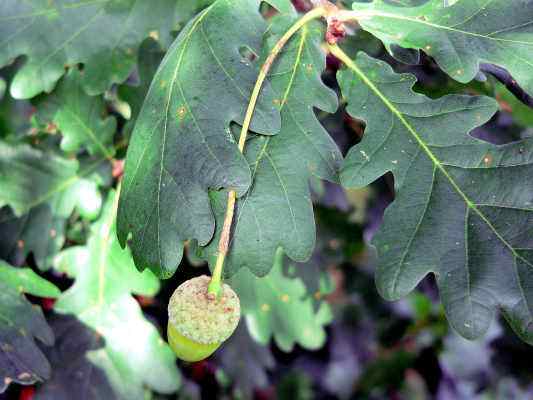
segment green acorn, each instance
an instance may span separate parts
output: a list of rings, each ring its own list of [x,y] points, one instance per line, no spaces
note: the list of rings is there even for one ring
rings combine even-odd
[[[199,361],[208,357],[219,347],[222,342],[228,339],[237,327],[240,317],[240,304],[237,294],[226,284],[222,284],[218,296],[208,292],[208,286],[211,280],[209,276],[204,275],[189,280],[181,284],[174,292],[170,299],[168,307],[169,317],[167,332],[169,344],[179,358],[190,362]]]

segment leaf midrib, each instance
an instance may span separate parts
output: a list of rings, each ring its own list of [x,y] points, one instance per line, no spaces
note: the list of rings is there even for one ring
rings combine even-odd
[[[334,50],[334,54],[338,56],[345,64],[349,68],[356,74],[396,117],[413,137],[435,166],[445,177],[456,192],[463,200],[469,209],[473,211],[489,228],[506,248],[510,251],[515,258],[521,260],[533,268],[533,264],[519,254],[515,249],[497,230],[492,223],[458,185],[442,163],[435,155],[409,122],[404,117],[400,110],[395,107],[388,99],[374,84],[358,66],[347,56],[340,50],[342,54]]]
[[[280,103],[280,113],[285,105],[294,83],[295,76],[299,66],[303,51],[305,40],[307,36],[307,27],[304,25],[301,29],[301,36],[296,57],[287,86]],[[260,164],[260,162],[265,155],[269,158],[272,166],[276,172],[276,174],[283,188],[285,188],[284,184],[275,167],[272,159],[267,155],[267,149],[271,139],[270,135],[266,139],[257,158],[254,162],[255,166],[251,176],[251,180],[253,183]],[[235,226],[235,232],[236,230],[245,207],[251,194],[249,191],[243,201],[243,205],[239,212]],[[291,211],[293,226],[296,232],[298,232],[292,208],[286,192],[284,189],[285,196],[288,204]],[[233,240],[233,235],[230,242],[230,245]]]
[[[26,207],[23,210],[19,215],[22,215],[28,212],[33,208],[43,203],[51,198],[56,194],[62,192],[95,170],[102,162],[107,159],[103,158],[97,161],[78,173],[75,174],[64,181],[63,182],[39,197],[32,202]],[[3,222],[5,221],[0,221],[0,223]]]
[[[68,107],[64,107],[63,110],[67,112],[71,117],[77,121],[79,125],[83,128],[82,131],[86,133],[89,138],[100,150],[107,159],[110,160],[112,159],[113,155],[109,150],[97,136],[94,130],[73,110]]]

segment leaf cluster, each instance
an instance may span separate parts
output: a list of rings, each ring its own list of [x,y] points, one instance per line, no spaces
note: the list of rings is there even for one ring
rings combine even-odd
[[[529,106],[519,103],[533,94],[533,2],[525,0],[514,6],[502,0],[355,1],[350,10],[324,7],[322,16],[295,29],[302,16],[288,0],[258,0],[136,1],[132,0],[28,2],[9,0],[0,4],[0,381],[0,392],[12,382],[37,386],[37,399],[69,399],[82,388],[85,398],[142,399],[150,392],[174,394],[183,378],[159,328],[143,311],[163,296],[180,265],[186,248],[189,260],[214,266],[224,240],[228,193],[237,193],[223,275],[242,299],[243,323],[218,360],[241,392],[249,396],[255,386],[264,386],[274,361],[266,345],[271,344],[288,353],[297,346],[316,351],[326,343],[326,326],[340,315],[334,300],[343,287],[333,285],[327,266],[353,263],[363,249],[375,249],[377,290],[385,299],[396,300],[409,294],[429,274],[434,274],[445,314],[454,330],[472,340],[487,332],[498,310],[521,339],[533,344],[533,189],[531,185],[533,141],[524,129],[532,124]],[[393,198],[369,247],[361,241],[351,247],[344,243],[361,235],[361,226],[331,215],[316,203],[330,203],[342,209],[341,200],[324,198],[340,191],[361,208],[374,201],[365,191],[386,181]],[[478,132],[508,113],[519,125],[510,139],[487,140]],[[512,93],[494,77],[480,71],[480,63],[494,64],[511,76]],[[434,88],[426,83],[418,66],[429,62],[442,79]],[[305,393],[310,383],[295,375],[280,384],[280,394],[294,385]],[[333,20],[348,37],[336,44],[323,41],[332,34]],[[240,128],[251,117],[243,152],[238,146]],[[239,357],[242,343],[250,370],[242,363],[230,370]],[[421,319],[429,318],[431,306],[422,300]],[[373,223],[362,210],[354,220]],[[399,355],[397,365],[409,365],[411,358]],[[351,361],[332,359],[330,367]],[[255,95],[258,102],[246,113]],[[335,225],[333,238],[327,223]]]

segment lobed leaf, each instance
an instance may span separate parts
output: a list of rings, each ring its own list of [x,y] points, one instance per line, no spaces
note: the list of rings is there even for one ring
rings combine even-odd
[[[132,296],[132,293],[147,296],[154,296],[159,288],[159,281],[149,270],[141,274],[136,270],[129,250],[121,248],[116,238],[115,225],[117,195],[111,192],[101,217],[94,225],[87,246],[70,247],[56,257],[56,267],[75,278],[74,285],[61,295],[55,305],[55,311],[62,314],[73,314],[88,330],[87,335],[92,336],[86,356],[89,362],[105,373],[106,384],[101,388],[112,392],[111,399],[144,399],[144,385],[158,392],[171,393],[177,390],[181,378],[175,365],[175,357],[154,326],[146,320],[139,305]],[[83,377],[84,397],[92,389],[88,384],[92,376],[88,374]],[[54,381],[42,386],[45,393],[53,389]],[[79,385],[79,382],[62,382],[68,385]],[[73,390],[67,386],[64,390]]]
[[[489,119],[497,109],[495,101],[486,97],[450,95],[434,100],[411,91],[416,78],[407,74],[395,74],[388,65],[360,53],[355,61],[347,61],[349,69],[340,72],[338,77],[343,95],[348,101],[347,112],[367,123],[362,142],[350,150],[341,173],[343,184],[349,187],[365,186],[390,170],[395,178],[396,199],[386,211],[382,225],[374,240],[379,256],[377,283],[380,292],[386,299],[397,299],[412,290],[427,273],[434,272],[445,309],[452,326],[467,338],[475,338],[487,331],[496,309],[500,309],[517,333],[526,341],[533,343],[532,320],[532,298],[533,237],[532,233],[533,189],[526,179],[532,172],[533,140],[527,139],[498,147],[464,134]]]
[[[123,246],[131,232],[131,246],[136,265],[140,270],[150,268],[161,277],[168,277],[174,273],[182,257],[184,240],[195,239],[203,246],[212,239],[216,222],[208,199],[208,190],[224,188],[235,189],[241,197],[251,185],[250,170],[243,155],[239,151],[230,130],[231,122],[241,123],[258,73],[257,63],[251,63],[243,50],[258,54],[266,24],[258,10],[259,0],[219,0],[202,12],[183,29],[163,60],[152,82],[136,124],[128,151],[118,216],[118,237]],[[279,111],[275,108],[273,91],[266,85],[263,89],[251,125],[252,131],[271,136],[279,130]]]
[[[226,271],[230,276],[243,267],[249,268],[253,274],[260,276],[267,274],[271,268],[276,251],[281,247],[292,260],[302,262],[308,260],[314,249],[316,238],[315,224],[308,180],[313,176],[334,182],[338,180],[338,173],[342,159],[341,152],[313,113],[315,108],[333,113],[337,107],[337,96],[332,90],[325,86],[321,79],[321,73],[325,67],[325,55],[320,45],[324,36],[323,26],[319,23],[311,23],[303,26],[286,45],[271,69],[269,76],[281,116],[281,129],[277,135],[271,136],[254,135],[246,142],[245,153],[252,175],[253,184],[243,197],[237,199],[230,249],[226,259]],[[217,222],[217,233],[205,253],[212,257],[216,256],[218,240],[223,223],[227,193],[221,192],[212,195]],[[293,13],[274,18],[269,29],[266,45],[269,50],[296,20],[297,15]]]
[[[103,99],[99,96],[90,96],[85,93],[81,85],[82,73],[76,68],[72,68],[59,83],[52,94],[41,97],[34,103],[38,110],[36,117],[41,124],[54,124],[61,132],[63,136],[60,147],[66,152],[70,153],[77,152],[85,147],[91,155],[104,156],[109,159],[113,157],[114,151],[112,145],[113,139],[116,129],[116,119],[110,116],[102,117],[105,112],[105,105]]]
[[[6,390],[7,386],[12,382],[27,385],[49,378],[51,373],[50,364],[35,343],[35,338],[48,346],[54,345],[54,336],[44,317],[40,308],[32,305],[24,296],[23,292],[43,297],[58,297],[59,289],[27,268],[21,269],[13,267],[0,260],[0,393]]]
[[[90,352],[100,350],[105,344],[105,340],[72,315],[53,314],[47,319],[55,335],[55,345],[41,348],[52,366],[53,373],[44,385],[39,385],[32,399],[39,400],[69,400],[82,397],[87,400],[96,400],[101,399],[114,400],[118,398],[111,386],[104,370],[90,361]]]
[[[64,232],[66,221],[75,209],[90,220],[98,215],[101,205],[101,196],[97,186],[104,182],[97,174],[108,167],[106,159],[83,161],[80,169],[80,162],[68,159],[21,144],[17,145],[0,142],[0,184],[2,188],[0,195],[0,256],[17,264],[23,263],[28,253],[32,252],[39,267],[44,270],[50,266],[51,258],[64,244]]]
[[[1,77],[0,81],[4,82],[4,90],[3,95],[0,99],[0,138],[19,138],[27,134],[27,133],[30,128],[30,116],[32,112],[32,107],[28,100],[19,100],[13,99],[8,90],[10,80],[16,69],[17,65],[16,62],[11,65],[0,70]]]
[[[418,7],[400,7],[386,3],[381,0],[375,0],[371,3],[354,2],[353,7],[360,15],[358,21],[363,28],[377,36],[390,49],[391,44],[397,44],[406,48],[421,49],[434,58],[442,69],[455,80],[465,83],[473,79],[479,71],[479,62],[489,62],[506,68],[527,92],[533,93],[533,64],[530,59],[533,49],[533,2],[529,0],[517,0],[511,4],[505,0],[460,0],[449,6],[441,0],[432,0]]]
[[[118,94],[121,100],[126,101],[130,107],[131,114],[131,118],[127,123],[123,131],[126,131],[129,135],[133,129],[135,121],[139,114],[145,97],[148,92],[151,82],[165,54],[159,43],[152,39],[147,39],[142,44],[139,50],[138,65],[137,73],[139,82],[135,85],[122,84],[118,89]]]
[[[316,311],[313,299],[308,293],[304,283],[300,278],[286,275],[283,270],[284,255],[282,251],[278,250],[271,271],[265,277],[259,278],[246,269],[241,270],[227,281],[238,295],[241,302],[241,309],[252,337],[260,343],[266,346],[272,337],[283,351],[290,352],[296,343],[307,349],[317,349],[323,346],[326,336],[324,326],[330,322],[332,317],[329,305],[323,301]]]
[[[2,278],[3,283],[11,287],[15,288],[21,292],[27,293],[35,296],[49,298],[55,298],[59,296],[61,292],[56,286],[38,275],[29,268],[15,268],[0,260],[0,275]]]
[[[16,75],[10,87],[11,94],[16,98],[30,98],[44,91],[51,92],[57,81],[64,73],[64,66],[80,63],[84,63],[84,73],[80,83],[90,95],[102,93],[114,83],[120,83],[127,78],[135,64],[140,43],[150,34],[156,37],[167,37],[182,13],[184,17],[190,17],[205,1],[197,1],[187,0],[185,7],[172,0],[137,1],[133,0],[73,1],[63,0],[51,2],[42,0],[33,2],[9,0],[0,3],[0,36],[4,39],[0,43],[0,65],[5,65],[17,56],[25,55],[28,60]]]

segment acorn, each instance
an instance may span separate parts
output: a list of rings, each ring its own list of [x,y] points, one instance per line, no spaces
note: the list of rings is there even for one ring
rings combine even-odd
[[[218,296],[208,292],[208,286],[211,280],[209,276],[204,275],[185,281],[175,290],[170,299],[168,307],[169,319],[167,330],[169,344],[180,360],[192,362],[203,360],[209,356],[226,340],[230,337],[237,327],[240,317],[240,305],[239,298],[229,285],[222,283]]]

